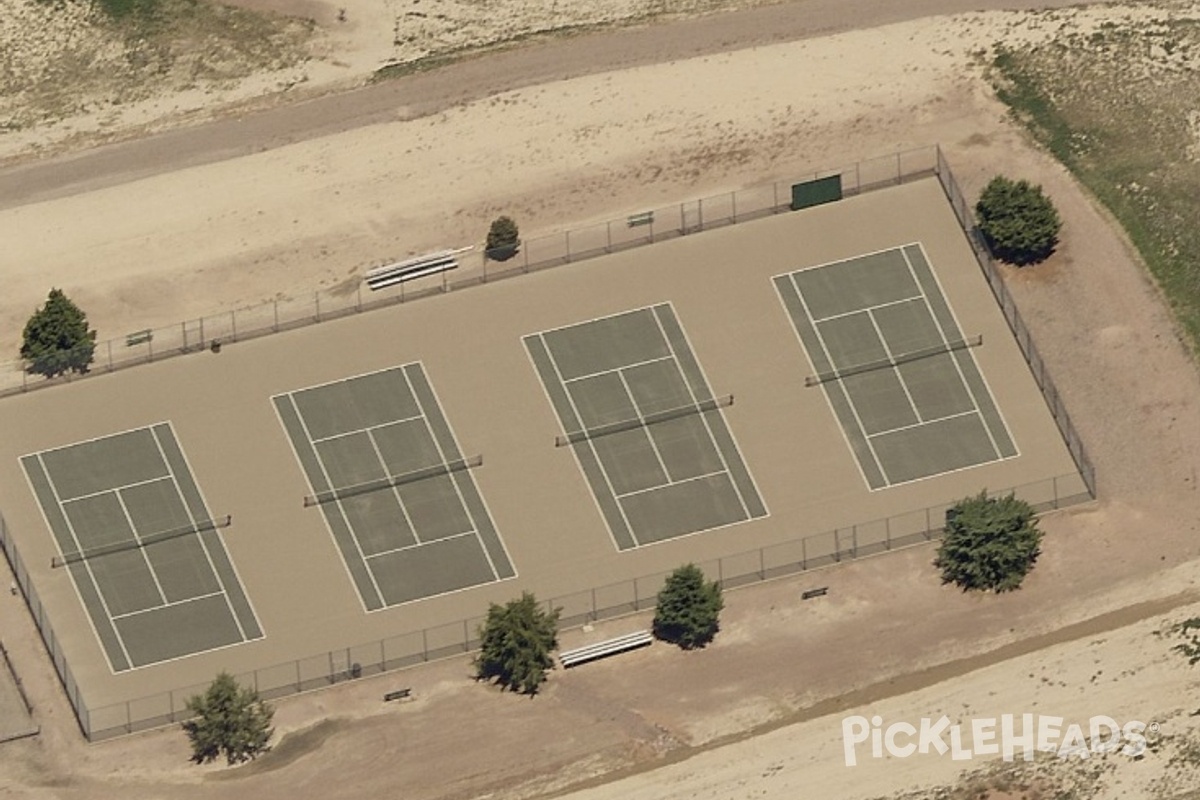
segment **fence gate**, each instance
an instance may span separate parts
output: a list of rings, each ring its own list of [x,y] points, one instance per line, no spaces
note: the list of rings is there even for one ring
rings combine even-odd
[[[688,201],[680,204],[680,230],[682,235],[686,235],[692,233],[702,230],[703,225],[702,202],[700,199],[695,201]]]
[[[330,682],[335,683],[349,678],[351,667],[348,649],[330,651]]]
[[[182,322],[183,342],[183,348],[184,352],[198,349],[202,349],[205,345],[203,319],[197,319]]]

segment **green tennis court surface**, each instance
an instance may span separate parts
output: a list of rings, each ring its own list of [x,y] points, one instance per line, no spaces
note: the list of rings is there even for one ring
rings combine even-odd
[[[626,549],[765,516],[767,511],[720,411],[729,401],[714,397],[670,304],[661,304],[523,337],[524,341],[565,433],[559,443],[571,445],[619,549]]]
[[[1016,447],[974,359],[971,347],[983,340],[963,336],[921,247],[914,244],[774,277],[774,283],[817,375],[808,384],[822,386],[870,488],[877,489],[1016,456]]]
[[[218,534],[219,523],[212,519],[169,423],[159,424],[20,458],[61,554],[58,560],[70,574],[114,673],[256,639],[264,636]]]
[[[419,362],[275,396],[273,401],[314,494],[304,500],[307,506],[320,507],[366,609],[370,611],[513,577],[515,573],[469,469],[480,464],[482,459],[464,457]]]

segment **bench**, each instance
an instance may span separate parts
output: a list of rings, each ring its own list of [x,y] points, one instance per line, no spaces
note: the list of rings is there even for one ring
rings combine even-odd
[[[366,282],[371,290],[377,290],[422,277],[456,269],[458,265],[456,254],[462,251],[443,251],[432,254],[375,268],[366,273]]]
[[[654,211],[648,211],[630,215],[627,219],[627,226],[632,228],[640,226],[653,224],[654,218]]]
[[[402,699],[411,699],[411,688],[405,688],[386,693],[384,696],[384,702],[389,702]]]
[[[806,600],[827,595],[828,587],[822,587],[820,588],[805,590],[802,594],[802,600]]]
[[[569,668],[588,661],[646,646],[652,643],[653,637],[649,631],[640,631],[601,642],[561,652],[559,657],[563,668]]]
[[[141,344],[147,343],[151,341],[153,337],[151,328],[127,334],[126,339],[126,343],[127,347],[132,347]]]

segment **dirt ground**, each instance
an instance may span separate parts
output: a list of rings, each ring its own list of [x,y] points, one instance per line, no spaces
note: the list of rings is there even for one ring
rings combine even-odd
[[[51,277],[80,298],[102,327],[121,331],[340,278],[381,251],[421,249],[474,236],[499,209],[512,211],[532,232],[894,150],[939,141],[969,196],[998,172],[1043,182],[1065,220],[1062,246],[1048,263],[1007,277],[1097,467],[1100,502],[1045,519],[1046,551],[1023,590],[1003,597],[967,596],[938,585],[927,547],[730,594],[721,636],[709,650],[685,655],[661,646],[555,676],[534,701],[505,696],[470,682],[465,658],[279,702],[280,748],[248,769],[191,768],[182,736],[170,730],[89,746],[82,743],[21,601],[0,603],[0,631],[35,705],[41,736],[0,746],[0,792],[16,798],[295,796],[359,797],[402,793],[415,798],[530,797],[591,781],[583,797],[878,796],[953,780],[964,765],[941,758],[878,762],[850,771],[841,764],[840,717],[851,710],[913,721],[939,708],[958,715],[1035,712],[1160,720],[1171,736],[1189,735],[1196,680],[1156,630],[1197,610],[1196,451],[1200,436],[1197,373],[1162,302],[1119,233],[1058,165],[1030,147],[986,89],[970,53],[1004,35],[1030,35],[1072,22],[1074,12],[1020,18],[973,15],[843,33],[771,48],[767,31],[756,48],[529,87],[404,122],[391,122],[136,181],[100,180],[107,188],[0,210],[0,232],[11,246],[11,296],[2,315],[9,338]],[[1169,775],[1167,751],[1102,775],[1087,796],[1150,797]],[[281,188],[252,198],[267,219],[237,228],[245,209],[229,170]],[[414,702],[384,707],[381,692],[400,684],[414,687]],[[830,586],[828,598],[802,603],[797,595],[814,583]],[[128,264],[132,247],[155,247],[153,264]],[[378,143],[384,138],[416,150],[410,161]],[[204,214],[227,218],[231,227],[196,225]],[[88,220],[100,219],[62,236],[63,219]],[[622,620],[603,629],[618,634],[646,621]],[[780,82],[783,59],[803,80]],[[114,202],[124,203],[125,216],[99,215]],[[170,214],[171,203],[187,199],[190,213]],[[696,84],[708,90],[693,104],[686,90]],[[334,189],[353,201],[325,202]]]

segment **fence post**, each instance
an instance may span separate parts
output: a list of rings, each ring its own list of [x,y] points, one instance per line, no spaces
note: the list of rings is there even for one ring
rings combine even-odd
[[[703,210],[703,197],[697,201],[698,213],[698,231],[703,231],[704,227]]]
[[[237,342],[236,310],[231,310],[230,315],[231,320],[230,320],[232,336],[232,341]]]
[[[759,575],[760,581],[765,580],[765,559],[764,555],[763,548],[759,547],[759,558],[760,564]]]
[[[773,213],[778,213],[779,206],[778,189],[778,184],[777,180],[772,182],[773,192],[773,204],[772,209]]]
[[[570,231],[568,230],[564,232],[564,238],[566,254],[566,262],[571,263],[570,243],[569,239]]]
[[[611,253],[612,249],[612,242],[611,227],[612,223],[611,220],[606,223],[607,235],[607,240],[606,253]]]
[[[362,284],[360,281],[357,285],[357,290],[356,311],[361,313],[362,309]]]
[[[596,592],[595,588],[592,588],[591,593],[591,621],[596,621],[597,617],[596,606]]]
[[[807,537],[801,538],[802,554],[801,566],[802,570],[807,570]]]
[[[731,199],[732,217],[732,223],[735,224],[737,223],[736,196],[736,191],[731,191],[730,195]]]
[[[321,321],[320,312],[320,308],[319,291],[314,291],[315,315],[315,321],[319,323]]]
[[[463,644],[464,652],[469,652],[469,635],[468,622],[465,618],[463,621],[463,637],[464,635]]]
[[[427,629],[422,628],[422,638],[423,646],[422,651],[423,661],[427,663],[429,659],[428,656]]]
[[[887,550],[891,551],[890,517],[885,517],[885,546]]]
[[[896,159],[896,184],[898,185],[902,182],[901,161],[899,152],[897,152],[895,157]]]
[[[112,342],[110,338],[107,343],[108,357],[108,370],[111,372],[113,369]],[[24,377],[26,371],[22,370],[23,374],[23,389],[24,387]]]
[[[277,333],[279,329],[279,322],[278,301],[276,298],[273,302],[273,319],[274,317],[273,332]]]

